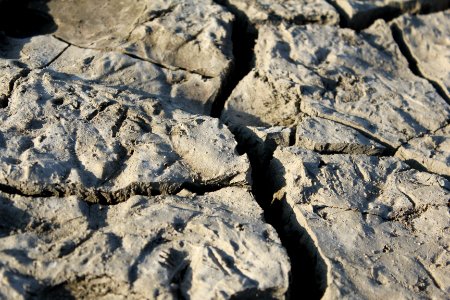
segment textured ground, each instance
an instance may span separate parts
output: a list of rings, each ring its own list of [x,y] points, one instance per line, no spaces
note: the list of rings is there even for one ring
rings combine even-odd
[[[28,1],[0,0],[0,299],[449,299],[450,291],[450,1],[446,0],[354,0],[190,0]]]

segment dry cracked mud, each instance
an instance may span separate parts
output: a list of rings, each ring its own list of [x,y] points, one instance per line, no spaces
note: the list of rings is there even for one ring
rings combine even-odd
[[[448,299],[450,295],[450,108],[449,95],[450,1],[407,0],[359,1],[347,0],[210,0],[132,1],[0,0],[0,299]]]

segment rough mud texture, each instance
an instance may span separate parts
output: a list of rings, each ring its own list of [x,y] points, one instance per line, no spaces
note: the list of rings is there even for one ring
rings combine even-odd
[[[132,0],[120,1],[105,1],[100,5],[89,0],[75,1],[52,0],[45,4],[58,27],[55,35],[72,44],[82,47],[100,49],[116,49],[163,65],[172,68],[182,68],[209,77],[215,77],[227,74],[232,58],[230,40],[231,26],[234,16],[220,6],[209,0],[155,1]]]
[[[450,117],[450,108],[428,81],[413,74],[395,42],[389,27],[384,21],[380,20],[359,35],[350,29],[340,29],[336,27],[315,25],[297,26],[265,26],[260,29],[256,47],[256,67],[239,83],[226,104],[222,117],[225,122],[238,125],[264,126],[275,125],[292,126],[297,123],[300,112],[338,122],[354,128],[395,149],[412,138],[439,129],[447,123]]]
[[[110,0],[104,1],[32,0],[0,0],[0,299],[429,299],[447,299],[450,292],[449,246],[450,210],[450,110],[448,86],[449,1],[251,0]],[[428,15],[402,15],[406,13],[425,13],[443,11]]]
[[[0,45],[0,57],[2,58],[2,62],[9,62],[14,63],[23,68],[33,69],[45,67],[58,57],[58,55],[69,45],[49,35],[37,36],[29,38],[12,38],[2,34],[0,37],[1,44]]]
[[[298,125],[296,129],[296,140],[295,144],[300,147],[316,151],[321,153],[326,152],[375,155],[381,154],[385,151],[385,147],[369,139],[353,128],[328,120],[315,117],[305,117]]]
[[[276,191],[275,198],[285,200],[285,213],[289,220],[286,226],[293,226],[308,233],[312,238],[316,250],[325,264],[317,266],[324,275],[326,288],[323,299],[369,299],[391,298],[401,299],[422,298],[445,299],[450,291],[450,270],[448,264],[450,257],[448,252],[450,220],[449,220],[450,182],[439,176],[415,171],[395,158],[381,158],[357,155],[320,155],[311,151],[291,147],[276,151],[271,166]]]
[[[250,193],[250,165],[246,155],[238,155],[234,138],[225,125],[207,115],[231,65],[230,23],[234,16],[217,5],[207,2],[145,3],[105,2],[101,9],[88,2],[49,1],[47,5],[58,26],[55,36],[45,35],[28,38],[12,38],[1,34],[0,183],[0,298],[17,299],[41,298],[227,299],[237,297],[284,299],[289,286],[290,261],[274,229],[263,220],[262,211]],[[40,10],[42,3],[32,2]]]
[[[294,271],[305,266],[304,260],[295,261],[297,255],[309,258],[314,268],[307,275],[316,279],[309,290],[317,298],[331,299],[428,298],[445,299],[450,291],[448,243],[450,184],[446,179],[432,173],[448,176],[448,147],[450,108],[431,77],[414,69],[414,63],[407,54],[397,32],[383,20],[378,20],[366,30],[359,32],[334,26],[316,25],[297,26],[287,22],[259,25],[255,49],[255,66],[236,86],[225,105],[221,118],[235,134],[240,145],[250,156],[254,168],[265,175],[253,175],[257,180],[255,188],[266,191],[272,186],[273,198],[264,207],[280,214],[277,225],[284,238],[292,236],[287,244]],[[446,29],[448,17],[439,13],[442,28],[422,21],[422,35],[429,57],[437,58],[434,64],[441,74],[446,74],[447,51],[443,50],[449,39]],[[291,291],[293,297],[302,297],[302,290],[294,288],[305,276],[295,271]],[[366,24],[353,24],[355,28],[364,28],[371,24],[369,17]],[[431,19],[433,15],[403,18]],[[420,44],[420,40],[411,35],[411,39]],[[282,207],[278,212],[273,203]],[[264,170],[270,160],[270,167]],[[385,19],[393,18],[384,14]]]
[[[413,139],[409,143],[404,145],[397,151],[396,156],[420,169],[425,169],[435,173],[450,177],[450,126],[447,126],[437,131],[433,134],[427,135],[423,137]]]
[[[163,196],[151,197],[135,196],[116,206],[89,205],[81,198],[28,198],[0,194],[1,223],[0,234],[0,297],[10,299],[26,299],[28,294],[38,298],[66,298],[72,296],[79,299],[83,298],[172,299],[227,299],[244,295],[251,298],[282,298],[287,291],[289,266],[288,259],[274,229],[262,221],[262,211],[248,192],[239,188],[228,188],[201,196]]]
[[[427,12],[443,10],[450,7],[450,1],[446,0],[330,0],[331,3],[335,4],[346,22],[346,25],[356,29],[362,29],[367,27],[378,18],[388,19],[400,14],[409,12],[410,13]]]
[[[127,85],[132,88],[138,87],[145,92],[154,92],[175,98],[185,108],[195,112],[210,114],[212,105],[229,74],[232,66],[231,22],[235,19],[233,15],[220,6],[208,0],[196,1],[104,1],[101,6],[91,1],[73,1],[53,0],[43,4],[33,4],[36,8],[49,12],[55,20],[57,27],[55,36],[73,45],[58,63],[58,68],[88,77],[99,79],[114,74],[115,79],[108,78],[106,82]],[[118,53],[125,53],[141,60],[152,62],[157,65],[146,64]],[[88,51],[79,48],[86,48],[99,51]]]
[[[186,185],[248,185],[249,165],[246,157],[237,155],[235,142],[230,132],[217,120],[206,116],[192,115],[179,110],[167,108],[155,99],[141,97],[130,92],[71,80],[63,75],[53,75],[48,71],[33,72],[26,79],[17,84],[10,98],[8,107],[0,112],[0,137],[2,150],[0,154],[0,183],[14,188],[28,195],[40,195],[44,194],[69,195],[83,194],[94,202],[105,200],[109,202],[126,200],[131,193],[170,193]]]
[[[9,37],[0,32],[0,107],[5,107],[12,91],[16,80],[23,76],[33,68],[43,68],[53,61],[68,45],[50,36],[38,36],[30,38],[18,39]]]
[[[398,32],[400,38],[406,48],[407,54],[411,56],[419,71],[423,76],[436,84],[440,89],[448,101],[450,101],[450,45],[448,38],[450,35],[450,10],[446,11],[422,16],[416,16],[406,15],[394,20],[392,25]]]
[[[286,1],[280,0],[217,0],[216,2],[226,5],[244,16],[252,25],[257,27],[262,24],[267,23],[274,23],[285,22],[299,24],[311,23],[330,24],[339,24],[339,15],[335,9],[325,0],[304,0],[298,1],[290,0]]]
[[[209,114],[213,103],[222,85],[222,81],[219,77],[209,78],[183,70],[171,70],[149,62],[141,60],[119,52],[93,50],[71,46],[48,67],[55,71],[76,76],[88,82],[113,87],[122,90],[128,90],[149,97],[156,96],[165,102],[171,103],[187,111],[202,114]]]

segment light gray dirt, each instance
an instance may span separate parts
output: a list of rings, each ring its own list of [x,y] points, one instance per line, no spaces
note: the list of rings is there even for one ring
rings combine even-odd
[[[271,171],[273,175],[276,189],[274,201],[283,200],[286,220],[291,226],[312,237],[316,251],[325,264],[317,266],[326,279],[326,289],[323,299],[371,299],[390,298],[401,299],[422,298],[445,299],[450,291],[450,269],[447,262],[450,258],[448,250],[450,221],[449,220],[450,182],[441,177],[427,173],[422,173],[412,169],[397,159],[355,155],[320,155],[311,151],[292,147],[277,150],[271,163]]]
[[[400,147],[396,154],[396,156],[406,161],[419,168],[424,168],[432,172],[450,177],[450,126],[446,126],[432,134],[422,137],[413,139],[407,144]]]
[[[346,21],[347,25],[353,28],[358,29],[366,28],[378,18],[389,18],[396,15],[407,12],[412,13],[436,11],[442,10],[448,8],[450,4],[449,0],[329,0],[338,7],[343,16]]]
[[[326,0],[303,0],[299,1],[289,0],[218,0],[217,2],[225,5],[245,17],[253,26],[257,27],[261,24],[274,22],[277,23],[284,21],[285,22],[299,24],[311,23],[330,24],[339,24],[339,14]]]
[[[205,116],[193,115],[164,105],[155,98],[149,98],[126,91],[88,83],[49,71],[34,71],[16,85],[6,109],[0,111],[0,183],[14,188],[27,195],[84,195],[88,200],[114,202],[123,201],[133,194],[171,193],[185,186],[209,185],[218,187],[228,185],[249,185],[250,167],[246,156],[239,156],[236,151],[236,144],[231,133],[218,120]]]
[[[59,69],[90,78],[100,78],[114,74],[115,79],[108,79],[103,82],[127,85],[132,88],[139,87],[140,91],[162,94],[178,101],[183,108],[198,113],[210,114],[212,105],[231,71],[233,60],[231,37],[231,29],[234,16],[219,5],[210,0],[195,1],[191,0],[175,1],[107,1],[100,4],[88,0],[76,1],[52,0],[44,4],[40,2],[30,4],[36,9],[48,12],[53,17],[57,27],[55,36],[73,45],[57,64]],[[138,63],[137,59],[150,62],[156,65]],[[121,54],[132,55],[134,59]],[[99,51],[85,51],[89,49]]]
[[[446,11],[427,15],[417,16],[405,15],[394,20],[391,25],[394,29],[399,31],[400,37],[407,48],[408,53],[412,56],[421,74],[426,78],[436,83],[445,95],[448,101],[450,101],[450,44],[449,40],[450,32],[450,10]]]
[[[68,45],[50,36],[38,36],[30,38],[19,39],[6,36],[0,31],[0,107],[6,106],[13,89],[16,80],[26,74],[31,68],[43,68],[54,60]]]
[[[0,1],[0,284],[0,299],[424,299],[447,299],[450,294],[450,194],[449,11],[424,15],[402,15],[447,10],[450,0],[284,0],[214,0]],[[37,36],[16,39],[6,35],[25,36],[40,32]]]
[[[0,297],[7,299],[28,299],[28,294],[40,298],[59,299],[73,297],[80,299],[177,299],[181,298],[202,299],[226,299],[243,295],[253,298],[282,298],[288,287],[289,260],[273,228],[262,221],[262,211],[248,192],[239,188],[228,188],[201,196],[159,196],[153,197],[133,196],[124,203],[114,206],[89,205],[81,198],[28,198],[0,194]]]
[[[183,70],[168,69],[152,63],[131,57],[119,52],[84,49],[71,45],[60,57],[51,64],[49,68],[58,72],[77,76],[90,83],[113,87],[122,90],[128,90],[149,97],[157,97],[164,101],[179,107],[186,111],[202,114],[209,114],[213,103],[221,89],[223,81],[219,77],[209,78]]]
[[[320,118],[314,117],[306,117],[301,120],[296,129],[296,140],[295,145],[299,147],[315,151],[321,153],[325,152],[332,153],[364,154],[369,155],[377,155],[381,154],[386,150],[385,147],[369,139],[356,130],[352,128],[335,122]]]
[[[256,67],[236,87],[226,103],[221,119],[227,123],[236,125],[265,126],[277,125],[292,126],[296,124],[301,113],[334,121],[355,128],[366,135],[395,149],[412,138],[438,129],[445,125],[450,118],[450,107],[437,93],[429,82],[413,74],[408,67],[408,63],[401,53],[392,37],[391,31],[384,21],[377,21],[374,25],[359,34],[351,30],[327,26],[310,25],[302,26],[267,26],[261,27],[255,50],[256,56]]]
[[[231,32],[231,26],[234,16],[218,5],[209,0],[169,0],[148,1],[140,0],[107,1],[100,4],[86,0],[78,1],[50,0],[43,9],[50,13],[58,27],[55,35],[74,45],[87,48],[117,50],[135,55],[171,68],[179,68],[210,77],[217,77],[226,74],[229,70],[232,58],[230,38]]]

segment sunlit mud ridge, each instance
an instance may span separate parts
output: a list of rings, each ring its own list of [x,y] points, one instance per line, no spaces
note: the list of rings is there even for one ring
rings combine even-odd
[[[62,0],[0,0],[0,299],[419,299],[448,299],[450,292],[450,9],[449,0],[391,0],[375,1],[331,0],[157,0],[66,1]]]

